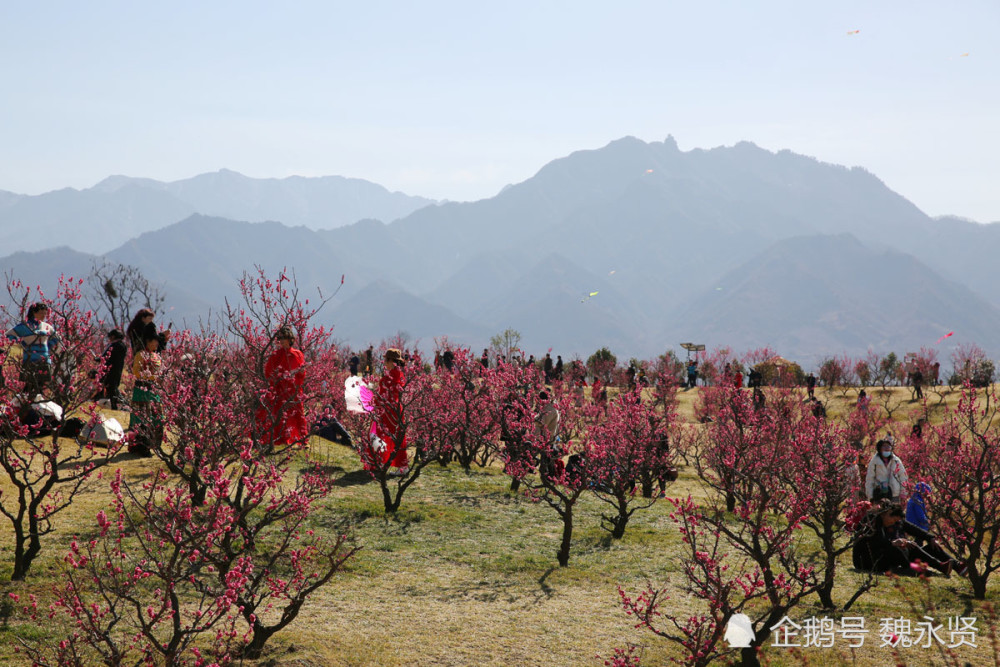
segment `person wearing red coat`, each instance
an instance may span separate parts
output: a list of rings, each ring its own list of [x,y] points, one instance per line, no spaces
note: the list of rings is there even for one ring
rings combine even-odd
[[[292,329],[286,326],[281,328],[276,337],[279,347],[273,352],[265,363],[264,371],[269,387],[263,398],[264,405],[257,411],[256,420],[265,448],[306,441],[308,434],[301,398],[302,387],[304,380],[304,357],[302,352],[294,347],[295,335]]]
[[[375,404],[376,410],[375,435],[387,445],[380,453],[380,460],[383,465],[391,459],[391,465],[396,468],[401,475],[407,472],[407,461],[405,429],[400,427],[403,415],[401,393],[405,383],[405,377],[402,371],[405,363],[399,350],[392,348],[386,351],[384,359],[384,373],[379,382]]]

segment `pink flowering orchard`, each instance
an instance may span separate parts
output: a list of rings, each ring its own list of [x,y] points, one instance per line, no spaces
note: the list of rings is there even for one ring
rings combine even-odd
[[[53,614],[65,614],[76,630],[55,648],[31,644],[25,648],[38,664],[92,664],[97,661],[161,662],[168,665],[224,664],[235,657],[258,658],[269,638],[293,621],[310,595],[329,581],[355,551],[342,532],[330,538],[314,533],[310,518],[318,503],[328,495],[332,480],[313,464],[290,475],[293,463],[300,466],[308,445],[304,439],[278,442],[270,439],[275,429],[255,418],[270,389],[259,364],[277,330],[293,325],[309,357],[310,389],[294,397],[308,416],[320,414],[327,401],[321,379],[335,367],[335,350],[328,344],[328,332],[308,325],[316,310],[306,311],[283,275],[273,282],[260,275],[243,283],[245,308],[227,310],[228,337],[182,333],[166,356],[167,373],[158,387],[165,399],[161,416],[171,437],[154,445],[153,452],[164,465],[146,482],[128,482],[119,472],[111,482],[112,506],[96,515],[97,537],[74,541],[66,558],[66,579],[55,591]]]
[[[847,575],[842,564],[868,514],[858,463],[869,459],[873,442],[891,433],[914,481],[928,482],[932,533],[967,569],[973,598],[986,599],[990,579],[1000,566],[1000,414],[994,389],[974,386],[991,367],[972,344],[961,347],[955,375],[969,370],[956,407],[894,396],[895,355],[872,355],[860,365],[845,355],[828,357],[818,374],[828,388],[854,382],[857,369],[886,388],[872,388],[873,401],[852,401],[824,392],[831,418],[794,383],[798,372],[767,347],[740,355],[723,346],[701,357],[704,388],[680,393],[683,366],[673,354],[619,365],[605,348],[591,358],[592,371],[613,384],[602,401],[586,394],[583,361],[570,360],[564,378],[546,378],[538,367],[503,361],[486,368],[468,348],[447,343],[449,364],[427,365],[403,333],[381,343],[366,383],[375,389],[369,412],[345,413],[345,354],[316,319],[328,298],[308,302],[288,271],[271,277],[258,267],[240,282],[240,300],[226,304],[218,327],[174,332],[154,389],[162,401],[151,407],[166,436],[150,444],[151,461],[139,473],[106,468],[119,450],[42,431],[23,407],[36,398],[25,396],[15,347],[4,341],[0,410],[0,465],[5,475],[0,511],[11,528],[13,580],[27,579],[42,550],[64,554],[44,605],[37,592],[9,596],[24,618],[51,633],[41,641],[21,637],[21,652],[35,665],[145,664],[208,666],[261,659],[324,586],[334,582],[360,548],[333,501],[341,467],[323,467],[311,453],[308,426],[325,417],[339,417],[355,438],[357,476],[382,503],[385,526],[394,520],[409,489],[438,475],[467,482],[475,465],[511,480],[504,502],[562,528],[550,536],[559,567],[568,567],[579,527],[605,529],[610,537],[587,547],[604,559],[629,549],[640,518],[654,514],[678,541],[664,557],[680,564],[672,582],[620,585],[615,601],[638,627],[675,648],[674,663],[703,667],[722,660],[755,667],[777,624],[807,608],[846,611],[883,579],[881,574]],[[49,306],[59,339],[44,397],[84,421],[96,422],[95,394],[100,373],[101,323],[80,306],[80,281],[65,280]],[[61,544],[52,544],[60,516],[89,483],[107,492]],[[1,316],[9,328],[39,296],[14,281]],[[746,649],[728,646],[725,628],[736,615],[747,619],[756,638]],[[777,384],[751,391],[735,381],[735,371],[764,365]],[[605,664],[624,666],[643,662],[637,645],[616,648]],[[906,363],[927,368],[934,351],[923,349]],[[935,418],[911,432],[898,416]],[[629,384],[628,365],[643,370],[645,381]]]
[[[653,505],[676,475],[675,455],[670,448],[670,439],[673,434],[675,417],[672,411],[660,412],[650,403],[643,401],[639,390],[622,392],[611,402],[598,420],[588,428],[582,456],[589,468],[590,486],[596,497],[608,505],[611,513],[602,517],[602,523],[614,539],[622,538],[629,520],[636,511],[647,509]]]

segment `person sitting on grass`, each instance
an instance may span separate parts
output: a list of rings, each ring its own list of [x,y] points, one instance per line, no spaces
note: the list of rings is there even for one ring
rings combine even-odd
[[[926,497],[930,495],[931,491],[930,485],[925,482],[918,482],[915,486],[912,494],[907,502],[905,518],[907,522],[926,531],[930,531],[930,522],[927,514],[926,503]]]
[[[852,560],[856,570],[910,576],[918,574],[928,565],[948,576],[954,571],[964,576],[966,572],[966,567],[943,551],[934,541],[930,533],[904,520],[903,508],[898,504],[884,501],[873,508],[853,547]],[[923,541],[923,546],[919,545],[916,540]]]

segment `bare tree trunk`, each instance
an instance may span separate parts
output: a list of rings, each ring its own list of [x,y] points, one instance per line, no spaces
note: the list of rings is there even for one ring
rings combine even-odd
[[[566,567],[569,561],[571,540],[573,528],[573,504],[567,504],[566,510],[562,513],[563,523],[563,529],[561,545],[557,557],[560,567]]]

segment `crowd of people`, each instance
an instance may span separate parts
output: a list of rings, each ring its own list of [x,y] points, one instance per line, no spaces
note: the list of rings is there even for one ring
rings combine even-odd
[[[872,506],[853,544],[853,563],[859,570],[913,574],[920,563],[945,573],[964,573],[962,566],[938,546],[930,529],[927,504],[933,490],[923,481],[914,486],[904,506],[902,502],[908,481],[906,467],[896,453],[892,435],[879,439],[863,473],[862,494]],[[99,392],[93,397],[115,409],[129,408],[129,453],[149,458],[165,437],[158,383],[164,366],[160,353],[168,347],[171,330],[157,330],[154,311],[144,308],[137,312],[124,332],[116,328],[107,333],[107,345],[100,358]],[[296,331],[284,325],[274,335],[275,346],[263,366],[267,386],[254,417],[262,441],[269,446],[303,442],[311,432],[304,417],[302,401],[305,357],[296,346]],[[369,442],[359,449],[366,468],[390,467],[389,475],[404,476],[408,470],[407,443],[399,422],[404,418],[401,396],[406,383],[405,371],[410,354],[391,347],[383,355]],[[51,310],[44,302],[29,305],[24,320],[5,333],[7,338],[18,343],[22,351],[19,378],[32,401],[43,400],[52,378],[53,355],[62,341],[48,319]],[[545,390],[537,394],[534,437],[549,444],[553,455],[539,464],[540,474],[557,475],[563,464],[555,441],[561,415]],[[549,351],[542,358],[495,355],[485,348],[479,361],[484,368],[507,363],[538,364],[547,385],[567,378],[561,354],[553,360]],[[373,345],[350,357],[347,363],[351,375],[373,377],[377,370]],[[825,419],[825,408],[815,397],[816,377],[811,373],[805,376],[807,398],[814,416]],[[326,434],[352,444],[348,432],[334,416],[320,425]],[[763,407],[762,379],[759,370],[751,368],[747,385],[754,389],[754,404]],[[132,393],[128,402],[119,394],[129,350],[131,354]],[[740,369],[726,364],[721,382],[742,389],[744,377]],[[451,371],[456,355],[447,348],[434,354],[434,368]],[[607,388],[595,372],[590,383],[592,401],[607,401]],[[630,388],[646,384],[644,370],[631,363],[625,377]],[[685,387],[697,386],[698,359],[690,359],[684,369]],[[571,379],[581,387],[586,386],[587,373],[579,361],[573,361]],[[919,396],[924,379],[918,372],[910,379]],[[500,439],[511,444],[516,441],[504,423]],[[859,409],[867,409],[867,397],[862,389],[857,402]],[[517,452],[513,452],[508,465],[517,464]],[[509,410],[518,409],[518,401],[510,401]],[[918,438],[922,422],[913,429]]]
[[[144,308],[137,312],[124,332],[115,327],[107,333],[107,344],[99,359],[98,391],[92,398],[115,410],[128,410],[128,452],[141,457],[151,457],[164,438],[164,423],[161,409],[160,380],[164,369],[161,354],[169,345],[171,329],[158,330],[153,310]],[[254,417],[254,425],[266,449],[305,441],[310,433],[304,414],[302,400],[305,358],[296,345],[296,333],[291,326],[281,326],[274,335],[274,349],[269,353],[263,368],[267,386]],[[52,379],[53,355],[61,341],[49,321],[49,306],[40,302],[29,306],[25,319],[6,333],[8,339],[17,343],[22,350],[19,377],[30,403],[46,402]],[[406,440],[397,436],[401,410],[400,394],[405,383],[404,369],[410,355],[389,348],[383,359],[383,374],[378,383],[379,406],[372,427],[372,438],[380,463],[389,463],[400,474],[406,474]],[[375,372],[374,347],[370,347],[360,355],[353,355],[348,362],[352,374]],[[351,437],[335,417],[322,424],[328,434],[350,444]],[[130,352],[133,383],[130,397],[126,401],[120,390]],[[445,363],[452,363],[448,352]]]

